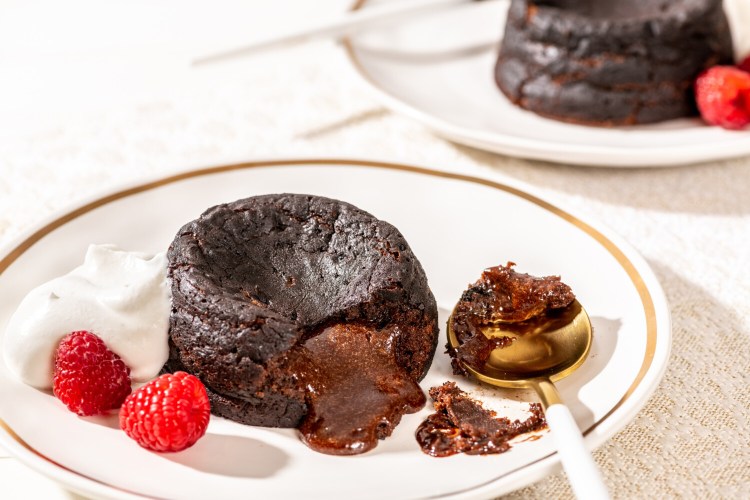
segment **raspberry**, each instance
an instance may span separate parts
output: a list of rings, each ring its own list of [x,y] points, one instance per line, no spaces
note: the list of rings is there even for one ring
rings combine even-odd
[[[126,399],[120,411],[120,427],[141,446],[154,451],[167,452],[179,451],[190,447],[206,432],[210,415],[210,405],[205,387],[195,376],[179,371],[172,374],[162,375],[137,390]]]
[[[726,66],[715,66],[702,73],[695,82],[696,102],[703,118],[708,124],[719,125],[727,129],[741,129],[750,123],[750,73],[734,67]]]
[[[748,72],[750,72],[750,55],[749,55],[737,65],[742,70]]]
[[[109,350],[101,339],[94,334],[86,331],[75,331],[63,338],[56,351],[53,381],[53,392],[71,411],[83,416],[99,414],[119,407],[131,391],[130,370],[118,355]]]

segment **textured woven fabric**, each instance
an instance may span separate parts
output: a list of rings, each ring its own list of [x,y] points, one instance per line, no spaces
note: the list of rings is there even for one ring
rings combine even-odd
[[[583,215],[605,222],[639,250],[654,269],[665,290],[672,309],[674,344],[664,382],[632,423],[594,453],[614,498],[747,498],[750,473],[750,269],[750,158],[686,167],[658,169],[579,168],[513,159],[477,151],[442,140],[415,122],[384,110],[362,86],[343,53],[331,43],[315,43],[210,70],[174,88],[128,96],[111,105],[87,100],[85,91],[69,86],[79,104],[61,103],[54,110],[38,104],[32,92],[0,114],[0,244],[5,245],[26,229],[62,207],[120,183],[175,171],[189,166],[214,164],[233,159],[303,156],[365,157],[431,166],[441,165],[459,172],[524,181]],[[571,498],[564,474],[559,473],[512,494],[510,498]],[[5,69],[21,68],[22,63],[5,58],[0,61]],[[40,78],[50,78],[56,68],[44,66]],[[100,56],[92,53],[87,63],[95,64]],[[131,67],[139,68],[148,62],[137,60]],[[60,100],[66,95],[53,89]]]

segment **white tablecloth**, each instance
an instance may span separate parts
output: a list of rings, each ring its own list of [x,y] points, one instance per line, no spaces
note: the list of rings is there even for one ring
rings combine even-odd
[[[0,19],[0,242],[6,246],[22,231],[66,205],[118,184],[191,166],[217,164],[229,160],[298,156],[365,157],[431,166],[441,165],[461,172],[527,182],[564,205],[608,224],[633,244],[653,266],[673,307],[674,351],[663,384],[635,420],[594,454],[615,497],[744,497],[750,480],[750,348],[750,158],[680,168],[624,170],[544,164],[497,156],[446,142],[411,120],[388,112],[364,89],[342,51],[331,42],[317,42],[199,71],[188,69],[190,57],[240,43],[281,25],[290,26],[346,9],[346,0],[213,1],[137,0],[114,2],[75,0],[67,2],[5,1]],[[4,455],[0,459],[0,498],[71,498],[70,494]],[[571,496],[562,473],[509,496],[513,498],[554,498]]]

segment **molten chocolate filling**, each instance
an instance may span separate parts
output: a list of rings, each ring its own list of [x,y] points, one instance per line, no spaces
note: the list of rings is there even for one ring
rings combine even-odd
[[[416,412],[424,406],[426,399],[418,384],[401,368],[396,364],[393,347],[397,327],[379,330],[357,325],[337,324],[324,329],[320,334],[307,340],[291,357],[292,366],[306,390],[307,413],[298,429],[306,445],[319,452],[337,455],[349,455],[363,453],[375,447],[378,440],[389,436],[404,414]]]

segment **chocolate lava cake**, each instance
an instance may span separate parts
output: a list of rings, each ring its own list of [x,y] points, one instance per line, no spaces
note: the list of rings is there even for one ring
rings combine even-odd
[[[693,115],[697,113],[692,88],[694,80],[705,69],[716,64],[732,64],[733,56],[730,29],[722,7],[722,0],[512,0],[506,23],[505,32],[495,70],[495,79],[502,92],[516,105],[544,116],[570,122],[602,126],[644,124]]]
[[[423,269],[397,228],[345,202],[309,195],[281,194],[253,197],[214,207],[180,229],[168,251],[173,306],[170,321],[170,356],[164,371],[184,370],[199,377],[207,387],[213,413],[249,425],[299,428],[306,443],[316,450],[334,454],[352,454],[366,451],[391,432],[403,414],[420,410],[426,399],[417,382],[425,375],[431,363],[438,337],[437,308]]]

